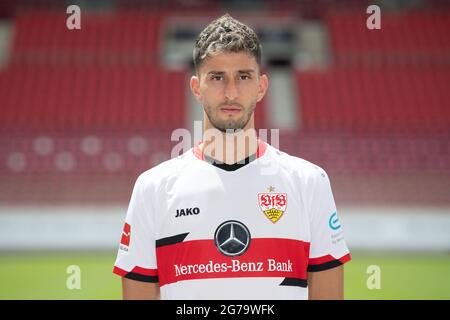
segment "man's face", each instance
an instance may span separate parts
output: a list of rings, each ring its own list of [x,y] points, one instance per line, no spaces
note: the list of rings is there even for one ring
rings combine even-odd
[[[204,121],[209,121],[211,126],[224,132],[228,129],[245,129],[254,127],[253,118],[253,113],[257,102],[261,100],[267,88],[267,78],[265,75],[259,76],[259,67],[254,57],[244,52],[234,53],[222,52],[208,58],[200,67],[198,71],[198,77],[192,77],[191,82],[191,87],[198,101],[202,104],[207,117]]]

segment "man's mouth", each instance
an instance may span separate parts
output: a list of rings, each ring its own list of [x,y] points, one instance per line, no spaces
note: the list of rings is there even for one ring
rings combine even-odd
[[[240,112],[241,110],[242,109],[236,106],[224,106],[220,108],[221,111],[228,114],[236,114]]]

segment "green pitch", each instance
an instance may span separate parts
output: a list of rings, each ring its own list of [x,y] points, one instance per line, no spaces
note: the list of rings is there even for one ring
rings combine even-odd
[[[0,257],[0,299],[121,299],[120,278],[111,272],[116,253],[48,253],[42,252],[32,254],[22,254],[2,253]],[[354,252],[352,261],[346,264],[345,271],[345,287],[346,299],[450,299],[450,255],[366,255]],[[369,290],[366,283],[371,274],[366,273],[369,265],[376,265],[380,267],[381,273],[380,289]],[[71,274],[67,274],[67,268],[71,265],[79,266],[81,273],[80,281],[81,289],[67,289],[66,283]]]

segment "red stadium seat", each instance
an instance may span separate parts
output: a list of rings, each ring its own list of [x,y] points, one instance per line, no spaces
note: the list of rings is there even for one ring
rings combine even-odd
[[[411,130],[445,130],[450,128],[450,109],[447,102],[450,101],[450,91],[445,88],[445,84],[450,82],[450,74],[447,70],[423,69],[392,69],[388,70],[368,69],[347,69],[335,68],[321,72],[313,71],[297,72],[297,78],[299,99],[301,107],[299,111],[303,124],[306,128],[325,129],[381,130],[379,131],[404,129]]]
[[[184,127],[185,111],[185,73],[181,71],[167,71],[157,67],[133,68],[112,67],[108,68],[83,68],[67,67],[63,68],[33,67],[17,67],[7,71],[4,76],[11,77],[8,87],[9,91],[0,91],[0,99],[4,102],[0,112],[0,124],[3,129],[26,130],[61,130],[126,129],[135,130],[151,128],[175,128]]]
[[[66,28],[66,16],[58,12],[33,10],[19,13],[15,21],[15,34],[13,46],[12,63],[17,65],[26,64],[37,65],[41,64],[52,65],[107,65],[116,64],[130,65],[155,64],[159,53],[161,28],[164,17],[155,13],[126,12],[119,14],[83,14],[81,30],[70,30]]]

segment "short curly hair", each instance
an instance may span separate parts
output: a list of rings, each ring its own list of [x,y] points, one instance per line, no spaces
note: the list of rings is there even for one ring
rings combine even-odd
[[[257,35],[251,28],[230,16],[229,14],[226,14],[214,20],[201,32],[197,38],[193,52],[193,60],[195,69],[197,72],[203,62],[211,56],[219,52],[246,52],[255,57],[258,66],[261,66],[261,56],[262,48]]]

